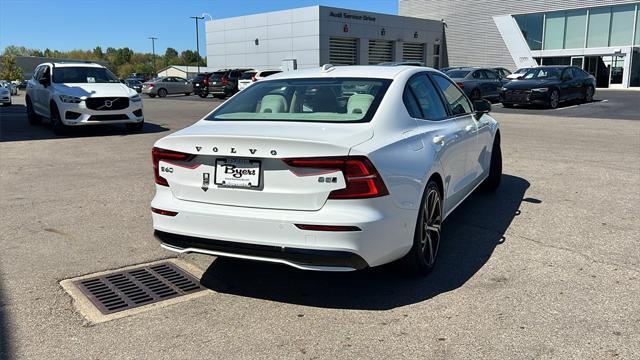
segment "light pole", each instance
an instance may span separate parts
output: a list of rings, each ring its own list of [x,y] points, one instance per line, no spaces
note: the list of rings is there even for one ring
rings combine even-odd
[[[200,73],[200,64],[199,45],[199,37],[198,20],[202,20],[206,17],[202,16],[201,17],[195,16],[194,16],[189,17],[195,20],[196,36],[196,47],[197,63],[198,73]]]
[[[152,60],[154,75],[155,76],[156,69],[155,60],[155,40],[159,39],[156,37],[149,37],[149,38],[152,42]]]

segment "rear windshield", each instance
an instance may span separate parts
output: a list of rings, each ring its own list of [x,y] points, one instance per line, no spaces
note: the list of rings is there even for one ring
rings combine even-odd
[[[194,79],[195,80],[203,80],[206,76],[206,74],[200,73],[199,75],[198,73]]]
[[[535,68],[537,69],[532,69],[527,72],[523,77],[523,79],[555,79],[559,78],[559,73],[557,69],[553,68]]]
[[[205,119],[216,121],[287,121],[310,122],[369,122],[373,116],[391,81],[387,79],[359,78],[312,78],[308,79],[287,79],[257,82],[232,98],[219,107]]]
[[[209,79],[212,81],[220,81],[224,75],[226,73],[224,72],[216,72],[211,74]]]
[[[471,72],[469,71],[455,70],[451,70],[444,73],[451,78],[464,78]]]
[[[115,75],[105,68],[93,67],[58,67],[54,68],[52,80],[55,83],[119,83],[120,81]]]
[[[240,77],[241,80],[248,80],[252,79],[252,77],[257,73],[255,72],[244,72]]]

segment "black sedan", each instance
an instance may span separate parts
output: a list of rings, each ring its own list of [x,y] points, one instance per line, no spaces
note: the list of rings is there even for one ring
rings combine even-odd
[[[128,78],[130,79],[125,79],[123,82],[129,87],[133,89],[138,93],[141,93],[142,91],[142,84],[138,79],[132,78]]]
[[[545,106],[551,108],[557,108],[561,102],[575,100],[579,100],[585,102],[591,102],[595,93],[595,78],[581,69],[573,66],[543,66],[531,69],[522,76],[520,81],[512,81],[502,86],[500,90],[500,100],[504,107],[511,107],[516,104],[536,104]]]

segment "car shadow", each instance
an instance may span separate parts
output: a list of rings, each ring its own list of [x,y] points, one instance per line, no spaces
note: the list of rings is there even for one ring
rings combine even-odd
[[[42,140],[70,137],[86,137],[134,135],[140,134],[164,132],[171,129],[146,121],[142,130],[134,133],[129,133],[123,124],[108,124],[93,126],[70,127],[67,134],[60,136],[54,134],[51,128],[49,120],[43,119],[42,123],[34,126],[28,124],[25,105],[4,106],[0,107],[0,142]]]
[[[0,359],[11,359],[11,350],[10,343],[11,345],[10,332],[10,326],[7,315],[5,311],[7,304],[4,303],[5,299],[2,284],[0,280]]]
[[[496,246],[505,241],[505,233],[515,216],[520,215],[519,207],[530,184],[523,178],[503,174],[501,185],[495,193],[474,193],[447,218],[444,225],[443,240],[435,269],[428,277],[412,277],[400,272],[394,264],[347,273],[338,273],[303,271],[282,265],[223,258],[216,258],[201,277],[201,284],[214,291],[247,297],[315,307],[372,310],[386,310],[424,301],[462,286],[480,270],[491,256]]]
[[[556,109],[552,109],[539,104],[519,104],[515,105],[511,108],[506,108],[501,105],[501,109],[507,110],[528,109],[542,110],[551,111],[577,105],[584,105],[589,103],[585,103],[579,100],[571,100],[569,101],[564,101],[560,103]],[[601,102],[605,99],[593,99],[590,103],[596,103]]]

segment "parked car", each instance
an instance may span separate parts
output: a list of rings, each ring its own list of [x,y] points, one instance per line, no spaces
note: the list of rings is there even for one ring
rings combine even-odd
[[[217,71],[211,74],[208,79],[208,92],[215,97],[223,99],[234,94],[239,91],[238,88],[238,82],[241,75],[246,71],[250,71],[253,69],[229,69]]]
[[[13,82],[2,80],[0,80],[0,86],[1,86],[9,90],[11,96],[12,95],[17,95],[18,93],[18,89],[17,85],[12,83]]]
[[[271,75],[276,74],[282,72],[281,70],[260,70],[258,71],[247,71],[242,74],[238,82],[238,86],[239,90],[242,90],[254,82],[258,81]]]
[[[520,80],[510,82],[502,87],[500,93],[500,100],[504,107],[511,107],[516,104],[539,104],[551,108],[557,108],[561,102],[573,100],[580,100],[584,102],[592,102],[595,93],[596,81],[594,77],[583,70],[573,66],[543,66],[528,70]]]
[[[193,85],[183,78],[170,76],[168,77],[158,77],[142,84],[142,93],[146,94],[150,97],[154,98],[156,95],[161,98],[163,98],[170,94],[182,94],[189,96],[193,91]]]
[[[35,68],[33,77],[28,83],[25,98],[28,122],[33,125],[41,122],[42,118],[49,118],[55,133],[60,134],[65,132],[70,126],[78,126],[102,124],[123,123],[130,131],[140,131],[143,127],[144,121],[142,100],[136,92],[120,82],[118,78],[102,65],[91,63],[44,63]]]
[[[513,73],[507,76],[506,78],[510,80],[516,80],[521,78],[527,72],[533,68],[521,68],[519,69],[518,69]]]
[[[26,90],[27,85],[28,81],[29,80],[25,80],[23,81],[18,85],[18,89],[21,90]]]
[[[378,64],[378,65],[385,66],[418,66],[422,67],[426,66],[424,62],[406,61],[402,61],[398,62],[383,62]]]
[[[209,81],[209,77],[211,73],[198,73],[192,82],[193,93],[205,99],[209,94],[208,87]]]
[[[466,68],[460,68],[447,71],[446,74],[457,83],[457,84],[472,100],[485,99],[496,101],[499,99],[499,90],[502,85],[500,78],[492,69],[472,67],[468,67]]]
[[[435,70],[422,67],[336,66],[317,68],[286,72],[257,82],[227,101],[200,121],[157,141],[152,151],[156,193],[150,205],[155,235],[166,249],[182,253],[192,252],[286,264],[300,269],[345,271],[377,266],[400,259],[406,268],[418,274],[425,274],[433,268],[438,254],[444,220],[478,186],[494,191],[499,185],[502,173],[499,124],[487,113],[492,106],[485,100],[471,102],[448,77]]]
[[[124,82],[126,85],[134,90],[138,93],[141,93],[142,91],[142,81],[141,83],[138,79],[130,78],[129,79],[125,79]]]
[[[9,88],[4,86],[5,85],[0,84],[0,103],[4,106],[10,106],[12,105],[12,101],[11,92]]]
[[[511,73],[512,72],[507,69],[502,67],[497,67],[492,69],[502,80],[507,79],[507,78]]]

